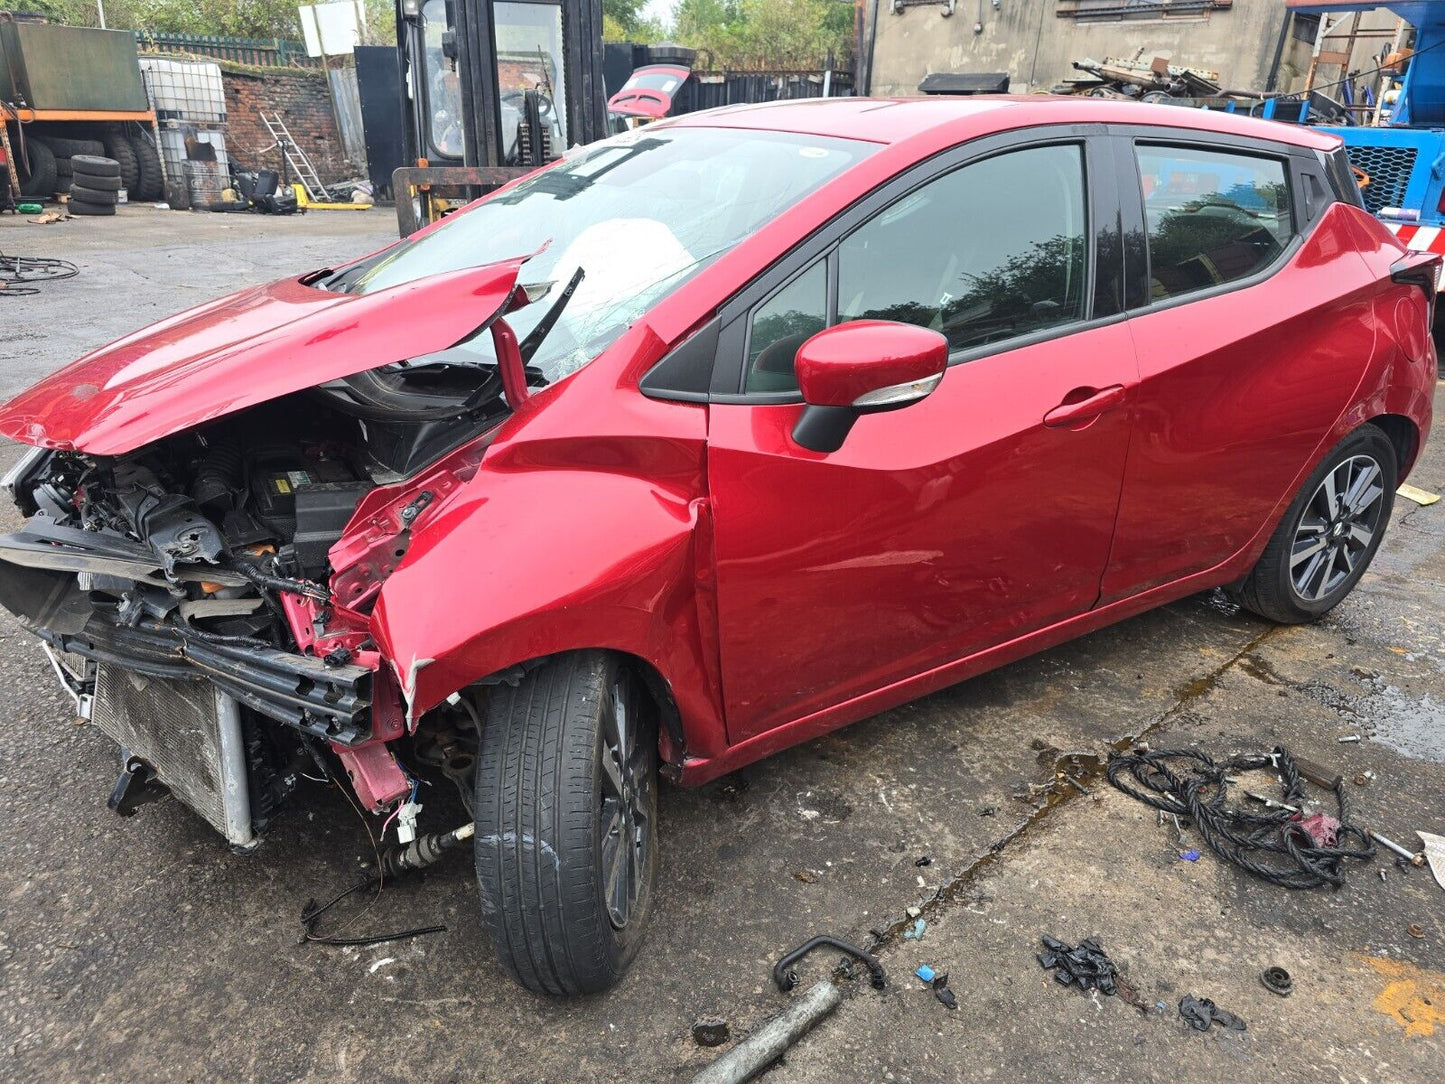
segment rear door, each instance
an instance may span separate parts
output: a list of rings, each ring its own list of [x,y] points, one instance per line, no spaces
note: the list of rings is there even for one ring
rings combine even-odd
[[[725,316],[709,432],[709,476],[714,515],[721,660],[730,741],[738,742],[1090,608],[1095,603],[1109,551],[1129,435],[1128,403],[1138,372],[1121,311],[1117,204],[1111,187],[1089,184],[1099,166],[1081,136],[1033,136],[1024,144],[971,147],[875,194],[830,235],[807,244]],[[791,365],[799,343],[826,325],[865,317],[931,326],[949,337],[953,361],[937,391],[919,404],[860,419],[839,452],[802,450],[790,437],[802,409]],[[1052,412],[1084,403],[1067,422]]]
[[[1117,138],[1116,155],[1131,246],[1126,284],[1141,378],[1115,543],[1100,599],[1103,604],[1214,567],[1238,553],[1265,527],[1351,398],[1374,348],[1367,272],[1337,205],[1329,201],[1322,169],[1313,155],[1270,143],[1142,129]]]

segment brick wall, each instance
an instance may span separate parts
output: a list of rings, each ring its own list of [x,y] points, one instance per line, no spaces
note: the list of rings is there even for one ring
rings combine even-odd
[[[278,68],[238,70],[223,66],[223,79],[227,108],[227,144],[232,160],[243,168],[280,168],[277,150],[263,150],[273,142],[261,120],[260,111],[272,118],[279,111],[293,138],[311,160],[323,182],[329,183],[357,175],[346,161],[323,74],[316,70]]]

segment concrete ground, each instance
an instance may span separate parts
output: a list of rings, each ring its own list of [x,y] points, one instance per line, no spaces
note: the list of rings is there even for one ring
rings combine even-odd
[[[118,758],[102,734],[74,723],[34,642],[4,616],[0,628],[0,1077],[10,1079],[684,1081],[715,1055],[690,1039],[695,1018],[721,1015],[737,1038],[788,1003],[767,976],[778,955],[819,931],[864,941],[880,930],[888,990],[848,982],[845,1004],[770,1071],[768,1081],[1139,1080],[1421,1081],[1439,1079],[1445,1007],[1445,895],[1425,871],[1402,872],[1384,859],[1351,869],[1344,889],[1287,892],[1204,855],[1192,863],[1151,811],[1081,767],[1088,794],[1041,792],[1067,753],[1102,754],[1123,738],[1226,754],[1283,746],[1343,772],[1357,818],[1406,843],[1415,828],[1445,830],[1445,504],[1422,509],[1401,500],[1375,568],[1337,612],[1313,627],[1276,628],[1203,598],[1187,600],[853,726],[699,790],[665,789],[658,907],[643,955],[615,992],[570,1003],[534,997],[511,985],[491,958],[464,859],[391,887],[347,929],[354,934],[443,921],[445,933],[355,950],[297,944],[301,906],[353,883],[370,847],[343,797],[320,786],[302,792],[253,858],[232,857],[205,824],[172,802],[120,821],[104,809]],[[389,216],[224,221],[131,209],[113,221],[22,228],[0,218],[0,253],[42,253],[77,260],[84,273],[4,315],[0,381],[7,393],[80,352],[195,299],[376,247],[392,236]],[[1097,936],[1151,1009],[1058,987],[1034,959],[1044,932],[1071,943]],[[1174,1008],[1185,992],[1209,998],[1248,1021],[1244,1035],[1189,1031]],[[960,1006],[950,1013],[910,974],[921,962],[949,972]],[[1445,452],[1429,448],[1412,482],[1445,489]],[[1258,979],[1270,964],[1294,974],[1294,995],[1277,998]],[[824,951],[799,966],[805,984],[827,976],[838,954]],[[899,936],[915,906],[927,924],[921,941]]]

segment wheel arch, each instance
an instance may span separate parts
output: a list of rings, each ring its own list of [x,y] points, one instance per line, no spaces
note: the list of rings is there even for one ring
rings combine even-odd
[[[525,673],[563,655],[599,650],[615,656],[640,678],[657,716],[660,754],[665,770],[672,768],[680,769],[685,756],[686,742],[681,713],[671,684],[654,662],[637,653],[612,647],[578,646],[559,652],[555,652],[514,663],[475,681],[469,688],[514,684]]]
[[[1398,478],[1403,479],[1413,466],[1420,448],[1420,429],[1411,418],[1400,414],[1385,413],[1369,418],[1368,422],[1383,431],[1394,448],[1398,467]]]

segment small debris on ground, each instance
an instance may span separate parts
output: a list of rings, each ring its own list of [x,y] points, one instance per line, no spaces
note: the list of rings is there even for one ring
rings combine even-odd
[[[1186,861],[1193,862],[1198,861],[1201,856],[1201,852],[1192,848],[1179,853],[1179,858]]]
[[[1187,994],[1179,1001],[1179,1011],[1182,1018],[1192,1027],[1200,1031],[1208,1031],[1213,1023],[1217,1023],[1227,1030],[1240,1031],[1248,1030],[1245,1022],[1235,1014],[1219,1008],[1209,998],[1196,998],[1191,994]]]
[[[922,940],[927,927],[927,923],[926,919],[920,917],[915,920],[911,926],[904,931],[903,936],[905,940]]]
[[[915,974],[924,984],[931,984],[937,973],[927,964],[922,964],[916,969]]]
[[[939,972],[931,980],[930,985],[937,1000],[950,1010],[956,1010],[958,1003],[955,995],[948,987],[949,975],[945,972]]]
[[[819,880],[820,876],[819,872],[811,869],[800,869],[793,872],[792,876],[797,880],[806,884],[811,884],[815,883]]]
[[[1337,739],[1337,742],[1341,744],[1358,743],[1362,740],[1360,734],[1343,736]]]
[[[715,1017],[702,1017],[695,1021],[692,1027],[692,1036],[695,1042],[704,1047],[715,1047],[726,1043],[730,1037],[730,1029],[727,1020]]]
[[[1054,979],[1062,985],[1077,985],[1083,990],[1096,989],[1107,996],[1116,994],[1116,967],[1097,940],[1085,939],[1075,948],[1045,934],[1041,939],[1047,951],[1036,954],[1040,964],[1047,970],[1054,970]]]
[[[1440,495],[1408,484],[1398,486],[1397,494],[1421,506],[1427,506],[1432,505],[1441,499]]]
[[[978,816],[983,817],[994,817],[999,811],[999,807],[991,805],[989,805],[978,811]]]
[[[914,863],[915,866],[920,868],[930,866],[933,860],[931,856],[923,855],[916,859]]]
[[[1426,930],[1420,923],[1412,923],[1407,926],[1407,932],[1412,938],[1419,939],[1423,939],[1426,935]]]
[[[1276,966],[1271,966],[1261,973],[1261,981],[1268,990],[1280,996],[1290,996],[1293,987],[1292,978],[1286,969]]]

